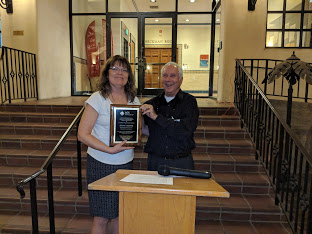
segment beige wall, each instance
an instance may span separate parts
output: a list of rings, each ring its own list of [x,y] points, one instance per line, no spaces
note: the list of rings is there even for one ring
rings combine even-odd
[[[13,0],[13,14],[7,14],[5,9],[0,8],[1,15],[2,31],[2,41],[4,46],[21,50],[26,51],[32,53],[37,53],[37,30],[36,23],[37,19],[36,10],[36,0]],[[13,31],[23,31],[23,35],[13,35]]]
[[[69,5],[68,0],[37,0],[37,4],[36,6],[38,19],[37,23],[38,37],[38,54],[37,54],[39,81],[39,98],[44,99],[58,97],[65,97],[71,95],[70,63],[70,49],[69,26]]]
[[[221,18],[222,25],[221,28],[221,41],[223,41],[223,48],[220,54],[220,77],[218,83],[218,101],[233,101],[233,91],[235,62],[235,58],[243,58],[247,59],[252,58],[260,58],[279,59],[283,60],[289,57],[294,49],[265,48],[266,17],[267,11],[267,1],[257,1],[256,7],[255,11],[248,11],[248,1],[237,0],[233,1],[222,1]],[[312,49],[295,49],[296,55],[303,61],[308,62],[312,62]]]
[[[71,96],[70,63],[69,30],[69,17],[68,0],[13,0],[13,14],[7,14],[5,10],[1,9],[3,44],[5,46],[37,54],[37,65],[38,79],[39,99],[45,99],[49,98]],[[12,31],[23,31],[23,35],[14,36]]]

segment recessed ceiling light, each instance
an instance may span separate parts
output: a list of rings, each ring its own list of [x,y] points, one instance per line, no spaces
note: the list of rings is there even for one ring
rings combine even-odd
[[[189,0],[190,3],[194,3],[196,1],[194,0]]]
[[[150,2],[155,3],[157,1],[155,0],[150,0]]]
[[[191,20],[187,19],[184,21],[188,22]]]
[[[217,22],[221,21],[219,20],[221,19],[216,19]]]
[[[160,19],[155,19],[155,22],[158,22],[159,20]]]

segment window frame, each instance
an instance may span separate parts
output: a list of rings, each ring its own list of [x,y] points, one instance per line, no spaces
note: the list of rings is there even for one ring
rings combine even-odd
[[[310,33],[310,37],[312,37],[312,27],[309,29],[304,29],[304,18],[305,14],[312,14],[312,9],[310,10],[306,10],[304,9],[304,5],[306,0],[301,0],[301,10],[286,10],[286,4],[287,0],[283,0],[283,10],[278,11],[274,10],[275,11],[269,11],[269,1],[273,1],[271,0],[267,0],[267,8],[266,25],[265,46],[265,48],[294,48],[311,49],[312,47],[312,42],[310,47],[304,46],[303,40],[303,36],[305,32],[307,36],[309,32]],[[285,28],[286,22],[286,15],[288,14],[300,14],[300,25],[298,29],[287,29]],[[269,29],[268,26],[268,19],[270,14],[282,14],[282,28],[280,29]],[[285,46],[285,36],[287,32],[298,32],[299,34],[299,46]],[[269,32],[277,32],[282,34],[281,37],[281,46],[268,46],[267,43],[267,36]]]

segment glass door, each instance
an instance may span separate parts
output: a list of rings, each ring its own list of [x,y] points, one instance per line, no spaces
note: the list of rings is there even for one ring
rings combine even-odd
[[[147,95],[156,95],[162,92],[163,89],[162,84],[161,69],[167,62],[172,61],[176,61],[176,55],[177,51],[173,51],[173,41],[174,33],[173,26],[174,17],[165,17],[163,13],[158,15],[154,14],[149,14],[147,15],[142,15],[141,21],[141,25],[138,30],[142,30],[141,32],[141,49],[139,55],[139,87],[138,94]]]
[[[136,87],[138,87],[138,71],[137,67],[138,49],[138,18],[119,18],[113,17],[115,18],[110,18],[110,22],[111,34],[110,38],[111,56],[116,55],[121,55],[127,58],[131,65],[135,80]]]

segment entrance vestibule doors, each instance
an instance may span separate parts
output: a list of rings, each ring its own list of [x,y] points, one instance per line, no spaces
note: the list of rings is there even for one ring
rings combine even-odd
[[[122,24],[122,31],[120,36],[124,39],[120,44],[124,46],[121,51],[121,55],[126,56],[129,60],[134,71],[135,77],[137,81],[136,84],[138,88],[138,95],[156,95],[162,92],[161,69],[168,61],[176,61],[177,55],[177,50],[173,51],[172,48],[176,48],[176,28],[172,26],[176,21],[176,17],[171,13],[140,13],[139,15],[131,16],[129,14],[128,18],[122,18],[117,14],[107,18],[108,25],[108,30],[112,30],[113,34],[117,34],[120,29],[117,25]],[[114,51],[118,51],[117,44],[114,39],[114,44],[108,43],[115,47]],[[125,38],[129,45],[129,50],[125,48]],[[137,27],[135,27],[134,23],[137,23]],[[128,31],[130,35],[130,38],[127,34]],[[136,37],[135,41],[131,39]]]

